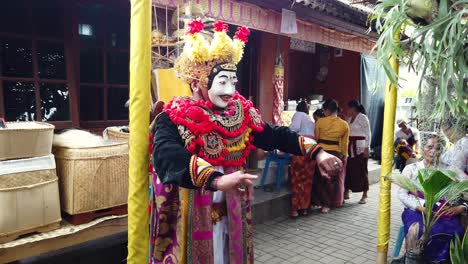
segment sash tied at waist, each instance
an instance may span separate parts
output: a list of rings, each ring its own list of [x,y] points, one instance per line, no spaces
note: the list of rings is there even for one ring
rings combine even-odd
[[[329,145],[339,145],[339,142],[337,141],[328,140],[322,139],[318,139],[317,142],[320,143],[326,144]]]
[[[356,142],[359,140],[364,140],[367,138],[363,136],[349,136],[349,144],[348,151],[349,157],[353,157],[357,156],[357,147]]]

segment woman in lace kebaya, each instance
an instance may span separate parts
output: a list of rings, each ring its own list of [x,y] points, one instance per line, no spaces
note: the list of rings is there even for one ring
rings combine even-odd
[[[359,202],[361,204],[367,203],[367,191],[369,190],[368,171],[368,163],[370,143],[371,136],[369,120],[366,115],[365,108],[356,100],[352,100],[348,102],[348,115],[349,117],[347,121],[350,127],[349,146],[348,152],[349,156],[347,161],[345,181],[345,190],[344,199],[349,199],[349,191],[356,192],[363,192],[362,197]]]
[[[425,249],[425,256],[432,262],[438,263],[440,262],[444,263],[449,260],[449,255],[450,243],[457,233],[461,238],[465,232],[460,222],[460,216],[467,213],[468,208],[465,204],[456,205],[454,204],[435,223],[432,227],[430,234],[432,239]],[[404,168],[402,175],[408,178],[415,179],[418,177],[418,171],[421,169],[434,167],[438,160],[442,149],[442,145],[439,138],[436,134],[430,134],[422,137],[422,150],[423,160],[409,165]],[[402,216],[402,220],[404,225],[405,237],[411,225],[415,223],[419,223],[419,236],[421,236],[424,225],[422,212],[429,210],[424,207],[424,197],[410,193],[406,189],[400,188],[398,192],[398,197],[405,207]]]

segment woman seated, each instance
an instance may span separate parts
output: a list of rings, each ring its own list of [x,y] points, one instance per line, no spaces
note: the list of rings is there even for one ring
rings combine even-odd
[[[424,256],[432,262],[439,262],[449,260],[450,241],[453,239],[455,234],[458,234],[461,238],[465,232],[460,222],[460,215],[467,213],[467,208],[464,204],[451,206],[446,212],[432,227],[430,234],[430,241],[425,248]],[[404,211],[402,215],[402,220],[404,225],[405,237],[411,225],[415,223],[419,223],[419,235],[421,237],[424,225],[422,213],[427,210],[424,206],[424,197],[417,197],[401,187],[398,192],[398,197],[405,207]],[[422,150],[423,160],[409,165],[404,168],[402,175],[411,179],[416,179],[418,175],[418,170],[432,167],[436,164],[441,152],[441,145],[438,136],[434,134],[422,139]]]
[[[397,160],[397,169],[399,169],[401,173],[402,172],[406,165],[408,160],[412,158],[416,158],[416,156],[411,147],[405,139],[401,139],[397,139],[398,144],[396,148]]]

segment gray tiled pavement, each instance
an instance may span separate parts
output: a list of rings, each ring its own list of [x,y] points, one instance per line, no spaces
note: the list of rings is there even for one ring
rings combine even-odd
[[[318,211],[314,211],[307,217],[302,217],[296,220],[292,220],[286,217],[279,218],[254,227],[255,264],[291,263],[322,263],[333,264],[350,263],[357,264],[376,263],[376,245],[379,184],[370,185],[369,200],[366,205],[358,204],[361,193],[351,194],[351,199],[347,200],[343,208],[330,211],[328,215],[323,215]],[[392,185],[392,203],[391,232],[389,250],[389,257],[392,252],[398,230],[401,224],[401,218],[402,206],[396,196],[396,186]]]

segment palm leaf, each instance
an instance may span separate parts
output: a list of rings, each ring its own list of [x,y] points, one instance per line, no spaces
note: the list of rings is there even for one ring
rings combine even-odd
[[[468,229],[466,229],[465,232],[462,243],[463,251],[463,258],[466,260],[468,260]]]
[[[420,169],[418,172],[418,180],[423,188],[423,192],[425,200],[425,206],[427,209],[425,212],[425,216],[423,220],[426,226],[425,233],[429,234],[429,232],[433,224],[437,220],[437,216],[433,217],[432,213],[432,209],[437,201],[434,196],[440,191],[450,184],[452,180],[443,173],[437,170],[433,169]]]
[[[423,192],[424,192],[424,190],[421,184],[417,181],[411,179],[404,176],[399,173],[393,173],[387,177],[390,181],[396,184],[412,193]]]
[[[463,190],[467,188],[467,184],[466,181],[462,181],[464,182],[454,182],[447,186],[436,194],[434,197],[434,200],[439,201],[445,197],[447,201],[451,202],[455,199],[459,197],[460,194],[464,192]],[[452,197],[455,197],[452,199],[448,199]]]
[[[432,201],[429,202],[436,202],[441,200],[441,199],[445,198],[445,203],[441,206],[444,207],[448,204],[458,199],[462,193],[468,191],[468,181],[464,180],[466,181],[458,182],[453,182],[448,186],[435,195]],[[437,211],[431,220],[431,216],[427,216],[430,218],[427,221],[428,226],[431,226],[437,222],[438,220],[442,215],[442,211]],[[433,204],[430,205],[433,206]]]
[[[450,255],[451,263],[454,264],[466,264],[466,260],[468,260],[468,228],[465,232],[464,236],[462,241],[460,241],[460,237],[456,234],[454,239],[451,241],[450,246]]]
[[[459,236],[457,235],[455,235],[455,239],[453,239],[450,243],[450,255],[451,263],[454,264],[463,264],[462,261],[462,247]]]
[[[380,35],[375,47],[378,60],[391,83],[396,86],[398,85],[398,73],[392,69],[389,59],[391,57],[399,61],[407,63],[421,76],[428,74],[433,75],[437,81],[436,85],[429,88],[437,90],[437,95],[432,105],[432,114],[428,117],[428,113],[417,110],[419,116],[425,116],[431,122],[446,117],[448,111],[454,116],[466,116],[468,108],[465,102],[467,92],[465,78],[468,66],[468,28],[466,20],[468,13],[468,0],[453,1],[441,0],[437,17],[427,25],[415,25],[407,13],[409,9],[407,0],[382,0],[375,7],[370,19],[375,22],[376,29]],[[399,38],[394,39],[409,25],[417,28],[408,41],[409,45],[400,46]],[[417,88],[423,89],[421,81]]]
[[[423,188],[424,192],[424,196],[426,200],[426,207],[431,209],[435,202],[440,201],[435,196],[444,189],[451,184],[454,180],[453,178],[447,175],[444,171],[433,169],[422,169],[418,171],[418,179]]]
[[[447,187],[447,191],[444,197],[443,195],[439,200],[443,197],[449,202],[451,202],[459,198],[462,193],[468,191],[468,181],[465,180],[465,181],[453,183]]]

